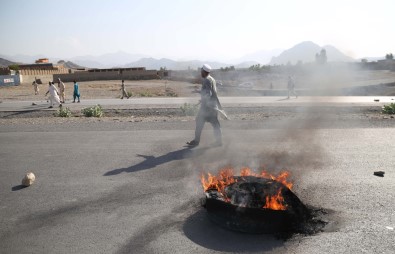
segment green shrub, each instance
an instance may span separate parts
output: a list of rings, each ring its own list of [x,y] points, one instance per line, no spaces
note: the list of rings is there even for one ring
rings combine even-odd
[[[59,108],[55,114],[55,116],[60,117],[71,117],[72,115],[72,114],[69,108],[65,107],[67,108],[60,107],[62,108]]]
[[[18,71],[20,68],[18,64],[12,64],[7,67],[11,70],[13,70]]]
[[[83,116],[90,117],[102,117],[104,114],[101,105],[97,105],[92,107],[82,109],[81,112],[85,115]]]
[[[382,108],[382,113],[385,114],[395,114],[395,103],[391,103],[390,105],[384,105]]]
[[[133,97],[134,95],[134,93],[130,91],[127,91],[128,98],[129,97]]]
[[[146,90],[139,93],[140,98],[141,97],[153,97],[153,95],[150,91]]]
[[[180,107],[180,108],[184,115],[188,116],[192,116],[196,115],[196,114],[198,110],[198,105],[186,103],[184,103],[184,105]]]
[[[166,88],[165,91],[166,96],[169,97],[178,97],[178,94],[171,89],[170,88]]]

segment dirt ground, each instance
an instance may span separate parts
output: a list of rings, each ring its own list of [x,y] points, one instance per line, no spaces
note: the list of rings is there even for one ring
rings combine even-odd
[[[321,95],[372,96],[391,96],[395,95],[395,72],[387,71],[347,71],[334,74],[332,73],[327,73],[319,75],[316,73],[295,76],[296,84],[296,89],[301,96]],[[237,73],[231,74],[218,72],[212,75],[221,85],[217,85],[220,96],[284,96],[286,93],[287,81],[287,77],[286,73],[280,74],[262,74],[253,72],[249,73]],[[184,81],[160,80],[147,80],[131,81],[125,80],[126,91],[133,97],[183,97],[198,96],[197,92],[200,88],[200,84],[194,84]],[[110,81],[98,81],[78,82],[82,99],[112,99],[121,97],[121,84],[120,80],[114,80]],[[33,87],[30,83],[11,87],[0,87],[0,101],[13,100],[22,100],[20,101],[45,99],[44,95],[47,90],[47,84],[38,85],[40,90],[39,95],[34,95],[34,91]],[[64,84],[66,85],[66,99],[72,99],[73,83],[69,82]],[[244,84],[250,84],[250,87],[245,87]],[[272,84],[274,89],[270,89]]]
[[[193,96],[194,92],[198,86],[185,82],[162,80],[143,80],[139,81],[125,81],[125,85],[126,91],[130,93],[134,97],[180,97]],[[121,83],[118,79],[113,81],[100,81],[78,82],[81,95],[81,98],[88,99],[96,99],[121,98]],[[43,84],[39,85],[39,95],[35,95],[33,86],[30,84],[22,84],[18,86],[6,87],[0,87],[0,100],[35,100],[45,98],[45,94],[47,90],[48,84]],[[66,87],[66,97],[71,98],[73,91],[73,83],[69,82],[65,83]]]

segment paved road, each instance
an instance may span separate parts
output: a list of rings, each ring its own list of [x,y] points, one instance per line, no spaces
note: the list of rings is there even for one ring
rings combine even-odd
[[[221,97],[220,99],[223,106],[230,106],[271,105],[283,106],[302,105],[355,105],[381,105],[385,103],[395,102],[395,97],[383,96],[343,96],[323,97],[317,96],[315,97],[303,97],[287,99],[283,97]],[[99,104],[107,108],[117,107],[115,108],[125,107],[130,108],[153,107],[178,107],[186,103],[197,103],[199,99],[198,97],[178,97],[176,98],[137,98],[120,100],[122,99],[96,99],[84,100],[80,103],[71,103],[71,101],[66,102],[65,106],[72,108],[80,108]],[[37,101],[3,101],[0,105],[0,111],[18,111],[41,110],[47,109],[48,103],[44,100],[39,100]],[[33,106],[32,103],[38,104]]]
[[[225,146],[218,148],[210,148],[211,129],[207,127],[201,147],[190,150],[182,146],[193,135],[194,121],[184,122],[143,123],[88,123],[73,127],[66,124],[31,126],[0,126],[0,247],[1,253],[220,253],[224,252],[287,253],[393,253],[395,246],[395,185],[394,128],[380,128],[370,125],[364,128],[296,129],[282,128],[280,124],[275,128],[260,122],[253,122],[255,127],[250,129],[250,123],[233,121],[223,124]],[[200,170],[215,172],[220,166],[231,164],[238,166],[247,165],[254,167],[262,163],[277,168],[289,168],[294,176],[295,186],[294,191],[305,203],[332,211],[328,216],[331,226],[325,232],[310,236],[297,235],[285,242],[272,236],[243,234],[226,231],[211,223],[198,202],[203,195],[199,182]],[[33,171],[37,177],[37,182],[29,188],[19,189],[20,180],[26,171]],[[382,170],[386,172],[384,179],[372,175],[375,170]]]

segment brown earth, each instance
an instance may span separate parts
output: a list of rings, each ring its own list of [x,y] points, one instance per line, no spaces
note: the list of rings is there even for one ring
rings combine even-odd
[[[130,93],[134,97],[178,97],[193,96],[196,85],[186,82],[162,80],[143,80],[141,81],[125,81],[125,85],[126,91]],[[82,98],[87,99],[100,99],[121,98],[121,82],[117,80],[114,81],[100,81],[78,82],[81,95]],[[45,98],[45,94],[47,90],[48,85],[46,84],[39,85],[39,95],[34,95],[34,87],[30,84],[22,84],[18,86],[4,87],[0,87],[0,100],[17,100],[21,101],[30,100],[35,100]],[[66,98],[71,99],[73,91],[73,83],[65,83],[66,87]]]

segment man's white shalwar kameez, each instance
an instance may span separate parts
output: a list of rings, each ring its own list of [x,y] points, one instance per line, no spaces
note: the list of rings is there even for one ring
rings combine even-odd
[[[50,85],[52,86],[49,86],[49,91],[48,89],[50,96],[49,98],[50,102],[50,106],[53,107],[54,102],[55,102],[60,105],[60,99],[58,95],[58,91],[56,87],[54,85]]]

